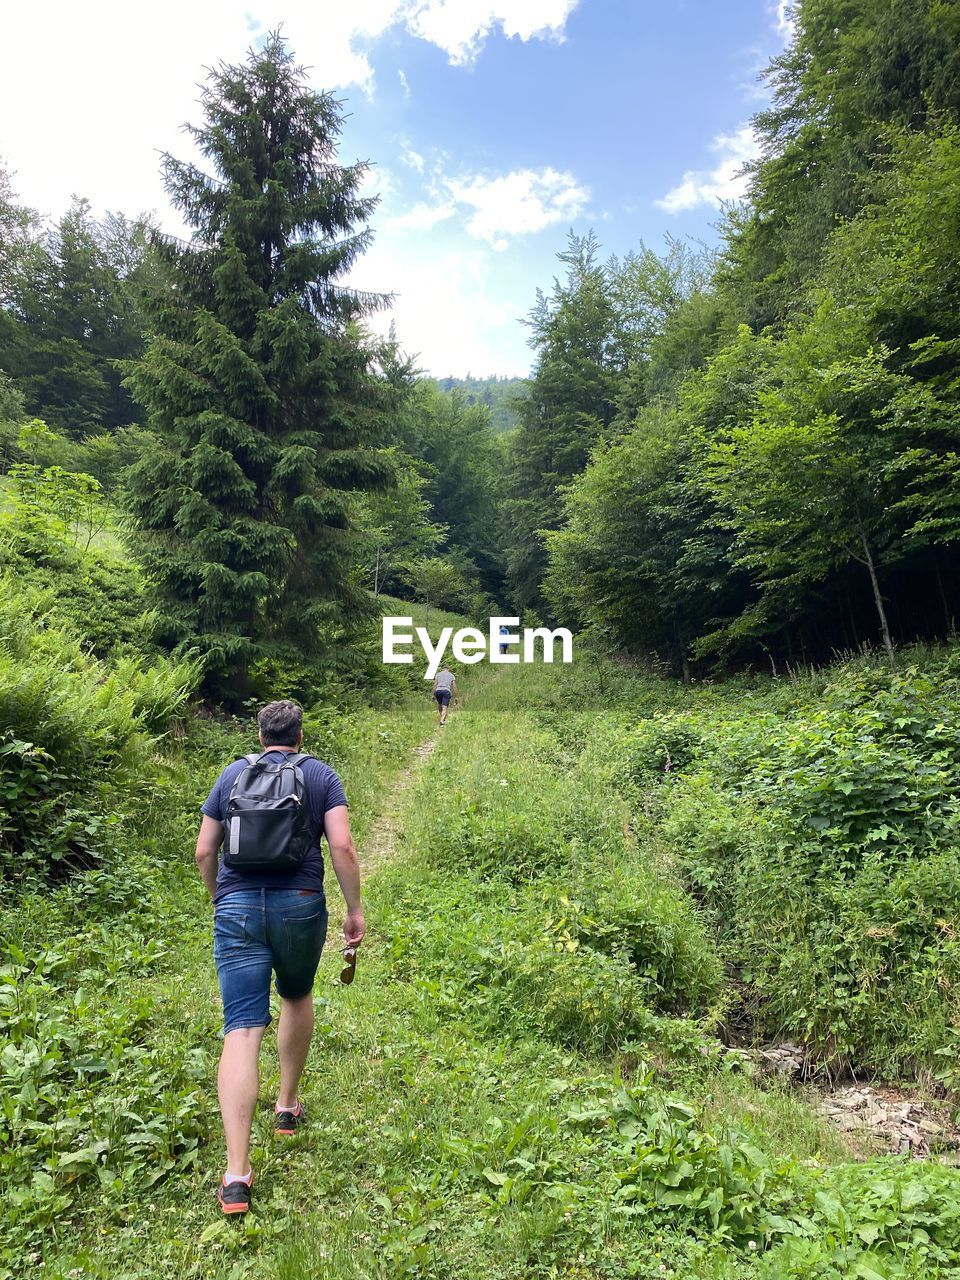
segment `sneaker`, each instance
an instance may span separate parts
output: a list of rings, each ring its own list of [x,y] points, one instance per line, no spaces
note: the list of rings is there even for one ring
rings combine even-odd
[[[235,1181],[225,1185],[222,1180],[216,1190],[216,1196],[224,1214],[244,1214],[250,1209],[252,1180],[250,1184],[243,1181]]]
[[[274,1131],[276,1135],[287,1136],[294,1136],[305,1122],[305,1114],[302,1104],[298,1099],[296,1111],[282,1110],[275,1110],[275,1122]]]

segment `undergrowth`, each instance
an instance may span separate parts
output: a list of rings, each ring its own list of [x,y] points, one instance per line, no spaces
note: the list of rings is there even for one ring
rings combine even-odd
[[[565,668],[463,674],[467,705],[439,732],[425,692],[386,711],[352,705],[307,716],[307,744],[343,775],[361,848],[413,744],[436,732],[439,748],[406,790],[397,849],[367,892],[370,933],[353,987],[339,986],[335,950],[324,957],[316,994],[317,1034],[303,1094],[310,1122],[302,1137],[279,1149],[269,1127],[277,1067],[268,1041],[254,1145],[255,1210],[243,1224],[221,1220],[211,1192],[223,1158],[214,1084],[219,1020],[210,947],[210,908],[191,862],[199,803],[223,762],[252,744],[249,722],[190,716],[180,737],[142,728],[134,758],[149,787],[126,805],[120,771],[112,796],[116,838],[102,846],[95,868],[65,878],[8,886],[2,909],[0,1092],[5,1130],[0,1157],[0,1276],[125,1277],[421,1278],[624,1277],[934,1280],[960,1267],[960,1202],[953,1168],[883,1156],[859,1163],[801,1097],[777,1087],[759,1088],[717,1039],[744,987],[756,993],[758,1020],[772,1019],[779,975],[753,959],[780,940],[737,956],[728,903],[740,903],[743,929],[809,927],[793,895],[771,889],[778,868],[758,859],[736,879],[752,839],[762,849],[772,809],[798,814],[803,791],[768,782],[763,806],[753,794],[777,761],[803,759],[797,776],[809,777],[812,759],[793,723],[866,714],[832,677],[782,685],[752,680],[688,691],[617,669]],[[938,833],[914,840],[903,866],[932,868],[946,855]],[[894,678],[848,673],[871,716]],[[926,927],[916,891],[895,899],[885,888],[918,939]],[[917,713],[919,753],[943,751],[943,733]],[[844,833],[812,827],[820,856],[843,856]],[[833,880],[860,885],[883,864],[865,857]],[[948,799],[930,804],[931,826],[950,821]],[[935,975],[928,1004],[903,1007],[930,1027]],[[742,800],[731,831],[724,816],[734,787]],[[937,678],[935,698],[950,697],[949,672]],[[811,960],[798,950],[797,979]]]

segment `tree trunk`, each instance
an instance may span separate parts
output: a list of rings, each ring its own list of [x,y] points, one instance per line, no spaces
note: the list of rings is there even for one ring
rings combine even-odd
[[[934,555],[934,567],[937,585],[946,625],[946,632],[948,636],[952,634],[955,628],[951,615],[948,601],[939,561],[939,553],[935,548]]]
[[[675,613],[674,618],[675,640],[677,652],[680,664],[683,682],[687,684],[691,683],[691,677],[689,663],[676,614]]]
[[[843,646],[846,651],[851,652],[855,649],[856,643],[851,638],[847,625],[844,607],[848,602],[841,585],[838,583],[836,588],[837,600],[837,615],[840,625]]]
[[[594,656],[597,668],[599,688],[599,695],[601,700],[605,700],[605,688],[604,684],[601,658],[595,654]]]
[[[865,559],[865,563],[869,573],[876,607],[878,614],[885,648],[890,666],[896,669],[896,658],[878,581],[875,564],[863,524],[858,511],[858,526]]]
[[[846,604],[847,612],[853,637],[853,646],[854,650],[860,650],[860,643],[855,616],[853,610],[849,592],[846,592]]]

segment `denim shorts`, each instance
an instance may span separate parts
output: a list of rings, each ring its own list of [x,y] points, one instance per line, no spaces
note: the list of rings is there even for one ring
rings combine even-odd
[[[276,973],[276,988],[279,996],[295,1000],[310,994],[327,932],[327,910],[323,891],[276,889],[252,889],[233,891],[216,903],[214,921],[214,953],[224,1010],[224,1034],[239,1028],[268,1026],[271,1020],[269,1008],[271,972]]]
[[[439,687],[434,694],[436,701],[442,706],[447,706],[451,699],[451,695],[452,691],[448,688],[440,689]]]

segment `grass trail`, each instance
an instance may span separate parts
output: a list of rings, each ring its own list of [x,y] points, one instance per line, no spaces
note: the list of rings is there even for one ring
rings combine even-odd
[[[84,1210],[52,1225],[43,1274],[65,1280],[172,1277],[363,1280],[619,1280],[694,1280],[939,1276],[934,1263],[955,1206],[935,1167],[901,1162],[852,1163],[847,1146],[798,1095],[774,1085],[761,1089],[722,1054],[713,1033],[724,1008],[721,978],[708,930],[652,835],[641,804],[619,784],[602,705],[577,676],[544,668],[510,671],[485,681],[441,733],[427,699],[342,726],[341,759],[364,869],[369,936],[353,986],[341,987],[334,920],[316,987],[317,1031],[302,1091],[310,1125],[295,1141],[279,1144],[271,1133],[271,1107],[277,1083],[272,1033],[265,1040],[260,1107],[254,1126],[255,1211],[242,1222],[222,1220],[212,1198],[223,1155],[214,1084],[219,1016],[208,913],[189,866],[168,872],[158,926],[165,962],[149,980],[152,1032],[198,1056],[196,1105],[203,1129],[194,1164],[144,1190],[90,1186]],[[332,885],[328,897],[339,918],[339,893]]]
[[[383,807],[372,825],[366,839],[361,865],[362,878],[364,886],[383,864],[393,856],[402,830],[401,825],[402,810],[408,789],[415,783],[417,771],[423,767],[432,755],[437,743],[437,736],[435,732],[412,750],[410,764],[401,770],[384,800]]]
[[[223,761],[248,748],[245,740],[225,739],[221,733],[187,769],[181,764],[172,769],[168,781],[178,813],[172,823],[168,806],[156,811],[154,834],[147,814],[143,849],[131,852],[127,876],[142,877],[147,900],[127,942],[126,976],[118,982],[98,980],[94,1010],[98,1022],[110,1021],[133,1046],[160,1044],[192,1062],[196,1085],[189,1123],[201,1134],[196,1159],[186,1170],[152,1184],[90,1186],[68,1213],[56,1216],[39,1235],[8,1252],[51,1276],[143,1277],[217,1275],[235,1243],[225,1249],[208,1232],[219,1225],[211,1192],[223,1154],[214,1078],[219,1045],[220,1006],[212,954],[212,913],[191,861],[199,803]],[[346,784],[365,880],[393,847],[398,805],[431,741],[434,719],[425,696],[407,698],[389,712],[366,711],[306,725],[307,746],[337,766]],[[262,1239],[260,1254],[280,1223],[290,1228],[288,1214],[311,1179],[302,1151],[291,1151],[290,1165],[274,1170],[275,1149],[266,1106],[277,1086],[273,1025],[265,1046],[262,1067],[263,1114],[258,1122],[258,1200],[272,1194],[274,1222],[253,1225],[243,1238],[247,1247]],[[328,867],[331,928],[318,976],[318,1034],[304,1095],[312,1110],[310,1082],[322,1072],[334,1033],[330,1018],[352,1000],[339,983],[338,931],[342,917],[342,897]],[[22,903],[4,940],[35,956],[52,930],[75,931],[78,957],[84,949],[82,921],[68,902],[59,907],[57,898]],[[111,1081],[123,1108],[124,1069]],[[63,992],[69,1006],[82,997],[71,982]],[[21,1274],[20,1266],[5,1268],[0,1258],[0,1276]],[[163,848],[163,860],[152,862],[151,851]],[[287,1173],[292,1177],[288,1193],[280,1190]]]

